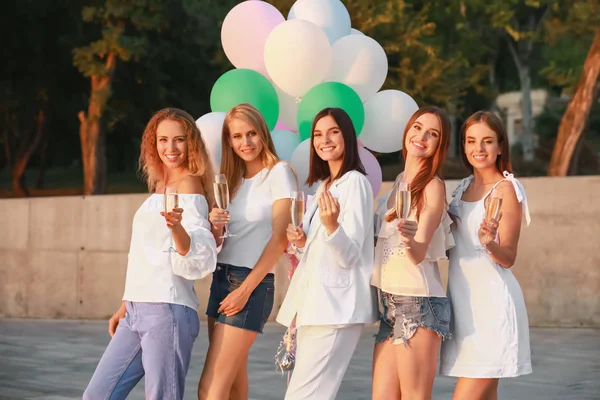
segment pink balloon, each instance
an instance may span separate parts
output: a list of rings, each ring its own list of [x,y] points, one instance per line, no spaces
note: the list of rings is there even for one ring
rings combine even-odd
[[[380,166],[376,158],[370,151],[363,147],[359,145],[359,156],[367,174],[367,177],[372,187],[375,198],[378,194],[382,184],[382,171]]]
[[[253,0],[242,2],[230,10],[223,23],[221,31],[221,40],[223,49],[227,57],[235,67],[252,69],[259,72],[268,77],[264,61],[264,47],[268,36],[275,27],[285,21],[283,15],[272,5],[263,1]]]
[[[274,129],[272,130],[281,130],[292,131],[280,120],[279,120],[276,125]],[[252,1],[257,1],[255,0],[249,0]]]

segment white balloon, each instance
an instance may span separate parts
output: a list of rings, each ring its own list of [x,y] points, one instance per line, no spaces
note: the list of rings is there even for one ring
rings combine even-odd
[[[274,28],[267,39],[264,50],[265,64],[267,71],[273,82],[287,94],[294,97],[301,97],[310,89],[323,81],[331,64],[331,47],[327,38],[322,29],[310,22],[302,20],[291,20],[283,23]]]
[[[366,101],[374,95],[382,86],[385,81],[388,70],[388,61],[385,52],[379,43],[370,37],[362,35],[348,35],[335,42],[332,47],[332,62],[330,70],[325,81],[340,82],[346,84],[356,91],[363,101]]]
[[[279,121],[283,122],[285,126],[294,132],[298,132],[297,117],[297,113],[299,104],[296,100],[296,98],[291,96],[287,94],[281,89],[275,85],[273,85],[277,93],[279,101]]]
[[[279,159],[284,161],[291,162],[292,156],[295,150],[299,145],[302,141],[299,135],[287,130],[275,130],[271,132],[271,137],[273,141]]]
[[[364,33],[356,29],[352,28],[351,29],[351,34],[354,35],[364,35]]]
[[[226,113],[222,112],[211,112],[202,116],[196,120],[196,124],[199,129],[209,154],[210,160],[215,173],[219,173],[220,169],[222,151],[221,146],[222,129],[224,120]]]
[[[376,94],[364,104],[365,110],[365,121],[363,129],[359,137],[365,147],[371,150],[382,153],[389,153],[401,150],[403,143],[403,135],[405,127],[409,119],[418,109],[417,103],[407,94],[403,92],[395,90],[385,90]]]
[[[221,41],[224,52],[233,65],[238,68],[249,68],[266,75],[266,69],[264,63],[264,45],[268,36],[274,27],[285,21],[283,15],[272,5],[263,1],[246,1],[239,4],[229,11],[223,22],[221,30]]]
[[[331,44],[340,38],[350,34],[351,30],[351,25],[350,16],[347,10],[341,1],[337,0],[298,0],[293,5],[288,15],[288,20],[304,20],[312,22],[323,29]]]
[[[316,185],[314,185],[310,188],[305,185],[309,173],[310,159],[310,139],[306,139],[299,144],[294,151],[290,162],[296,171],[300,188],[303,192],[310,194],[314,193],[316,190]]]

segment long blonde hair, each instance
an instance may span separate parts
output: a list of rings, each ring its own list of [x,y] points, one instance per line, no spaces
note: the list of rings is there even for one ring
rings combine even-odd
[[[228,183],[230,197],[232,200],[240,185],[246,170],[245,162],[236,154],[231,145],[229,123],[235,119],[240,119],[250,124],[261,139],[263,146],[261,153],[258,157],[261,157],[263,166],[269,169],[273,168],[279,161],[268,127],[262,115],[256,108],[249,104],[245,103],[234,107],[229,111],[225,117],[222,129],[222,153],[220,173],[225,175]]]
[[[181,126],[185,134],[187,142],[187,169],[189,174],[193,176],[200,176],[205,196],[209,204],[212,204],[214,198],[212,180],[213,182],[214,173],[205,144],[200,131],[191,115],[181,109],[173,108],[164,108],[154,114],[148,123],[143,133],[139,161],[139,170],[142,174],[147,184],[149,192],[154,192],[156,188],[157,183],[164,178],[163,164],[159,156],[157,149],[157,129],[160,123],[165,120],[172,120],[178,122]]]

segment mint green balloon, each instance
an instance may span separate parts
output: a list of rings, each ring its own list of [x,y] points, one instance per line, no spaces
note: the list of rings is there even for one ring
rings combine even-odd
[[[260,111],[264,118],[269,129],[272,130],[277,123],[279,115],[279,102],[277,93],[269,80],[261,74],[253,70],[247,69],[234,69],[225,73],[217,80],[213,86],[210,97],[211,110],[214,112],[227,112],[232,108],[243,103],[249,103]]]
[[[303,140],[309,139],[311,135],[311,130],[314,117],[325,108],[341,108],[348,114],[352,121],[357,135],[358,136],[363,128],[365,116],[364,106],[360,97],[353,89],[346,85],[338,82],[326,82],[313,87],[302,99],[299,105],[297,115],[297,121],[300,135]]]

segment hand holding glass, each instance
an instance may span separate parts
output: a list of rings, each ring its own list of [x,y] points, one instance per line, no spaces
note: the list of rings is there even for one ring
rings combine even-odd
[[[496,188],[493,188],[490,193],[485,203],[485,211],[486,209],[485,217],[485,221],[488,226],[491,226],[491,220],[494,220],[498,222],[501,212],[502,200],[503,196],[501,191]],[[479,250],[486,251],[487,253],[487,249],[483,245],[479,247]],[[492,242],[495,238],[491,238]]]

